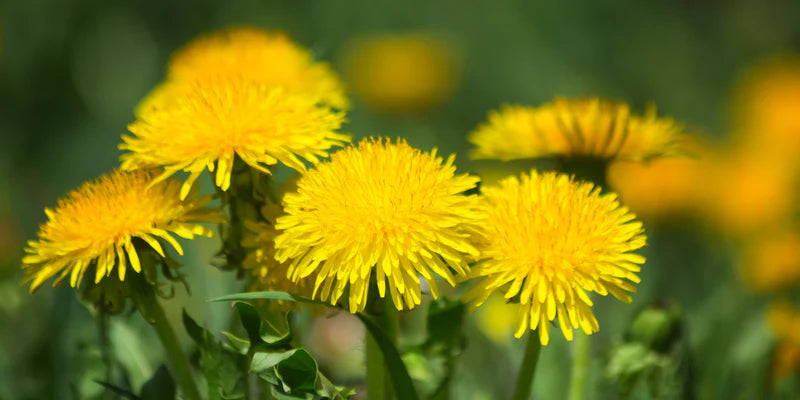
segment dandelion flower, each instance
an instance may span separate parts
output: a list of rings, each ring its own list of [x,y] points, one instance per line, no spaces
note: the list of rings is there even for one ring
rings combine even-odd
[[[347,77],[354,90],[358,94],[372,107],[379,110],[397,114],[410,113],[439,106],[451,95],[460,75],[460,67],[454,49],[445,41],[435,36],[423,34],[397,34],[376,36],[355,41],[348,47],[344,55]]]
[[[584,156],[606,159],[641,161],[661,156],[677,154],[676,142],[680,135],[682,128],[671,119],[657,117],[654,108],[649,109],[644,116],[632,115],[628,104],[598,98],[584,99],[560,99],[536,108],[513,105],[505,106],[498,111],[490,112],[488,121],[471,133],[469,139],[476,147],[472,154],[475,159],[495,159],[506,160],[555,156]]]
[[[224,75],[242,76],[248,80],[271,87],[281,87],[291,92],[302,93],[332,107],[343,109],[348,108],[348,101],[342,84],[336,74],[327,63],[314,62],[310,52],[292,41],[288,36],[280,32],[271,32],[249,27],[237,27],[201,36],[173,54],[168,67],[168,80],[195,80]]]
[[[783,300],[770,305],[768,312],[768,321],[770,329],[777,340],[777,345],[775,349],[772,370],[773,378],[778,380],[786,377],[800,370],[800,310]]]
[[[372,140],[361,141],[358,147],[350,147],[333,154],[330,161],[320,164],[298,180],[298,192],[286,194],[283,200],[285,216],[278,218],[276,228],[283,231],[275,240],[276,258],[280,263],[291,259],[289,275],[295,281],[316,273],[313,297],[335,304],[349,286],[349,310],[353,313],[365,310],[371,275],[374,271],[380,297],[385,297],[387,282],[396,309],[412,308],[421,302],[421,284],[418,274],[426,280],[434,297],[438,294],[434,274],[455,285],[455,275],[466,276],[469,264],[478,254],[470,238],[479,233],[482,214],[477,196],[462,194],[476,187],[479,178],[467,175],[455,175],[454,155],[443,162],[436,152],[424,153],[411,147],[402,139],[393,144],[388,140]]]
[[[633,292],[639,280],[637,273],[645,258],[632,252],[646,245],[642,225],[628,209],[621,206],[614,194],[601,195],[600,189],[590,183],[576,182],[565,174],[547,173],[541,174],[532,169],[530,175],[522,174],[521,180],[513,176],[502,181],[498,186],[482,188],[487,202],[486,241],[478,247],[483,260],[472,269],[471,276],[484,277],[467,295],[466,300],[474,300],[473,308],[480,306],[494,291],[501,290],[507,299],[518,299],[519,305],[515,336],[520,338],[528,328],[538,331],[540,342],[545,346],[549,340],[549,323],[557,317],[564,336],[570,341],[573,336],[572,328],[581,329],[588,335],[600,329],[591,309],[593,303],[586,292],[610,294],[625,303],[632,302],[628,292]]]
[[[183,251],[180,245],[172,235],[190,239],[198,235],[212,237],[212,232],[198,223],[223,221],[218,212],[204,206],[211,200],[210,196],[196,197],[196,189],[191,191],[189,198],[183,202],[177,198],[182,184],[175,180],[168,180],[157,185],[151,185],[156,175],[149,171],[127,172],[116,170],[93,181],[87,182],[59,201],[56,209],[45,209],[48,219],[40,228],[37,240],[28,242],[23,263],[32,293],[51,277],[57,276],[54,286],[59,285],[68,275],[71,287],[79,286],[85,272],[94,266],[95,272],[94,282],[98,283],[105,277],[109,277],[115,267],[120,281],[124,281],[128,265],[137,273],[141,271],[139,258],[132,239],[139,238],[163,256],[164,252],[159,240],[167,241],[180,255]]]
[[[275,228],[275,220],[283,213],[281,207],[277,204],[269,202],[262,207],[261,213],[266,222],[245,221],[246,231],[242,240],[242,245],[250,250],[243,263],[244,269],[250,272],[251,283],[248,288],[253,291],[281,291],[310,297],[313,293],[313,280],[314,276],[294,282],[288,278],[289,262],[279,262],[275,260],[275,238],[279,233]],[[297,309],[301,303],[277,301],[278,306],[283,309]]]
[[[173,83],[167,88],[162,88],[149,108],[141,109],[137,120],[128,127],[133,136],[123,135],[124,143],[118,147],[129,152],[121,157],[123,170],[163,167],[165,172],[157,179],[163,179],[181,170],[190,174],[181,191],[181,198],[185,196],[192,184],[204,170],[215,171],[215,184],[224,191],[229,188],[235,155],[253,168],[269,174],[268,167],[280,162],[299,171],[306,170],[300,157],[315,163],[333,147],[349,142],[349,136],[335,132],[343,122],[344,115],[319,106],[312,97],[287,92],[283,89],[254,84],[241,78],[231,77],[219,77],[188,83]]]
[[[630,161],[620,161],[610,164],[608,168],[608,182],[610,187],[619,194],[622,201],[640,217],[657,219],[678,215],[688,215],[694,212],[700,199],[698,188],[704,184],[702,177],[706,170],[706,163],[703,158],[709,151],[698,143],[686,144],[686,152],[693,157],[659,158],[645,163]]]
[[[761,151],[781,152],[785,156],[794,158],[800,146],[800,116],[797,111],[800,107],[800,58],[796,55],[781,55],[761,62],[746,71],[734,92],[733,113],[735,117],[734,125],[738,130],[736,139],[749,148],[757,147]]]
[[[747,284],[753,289],[759,291],[777,291],[794,287],[800,280],[800,232],[786,228],[744,241],[742,258],[743,276]]]

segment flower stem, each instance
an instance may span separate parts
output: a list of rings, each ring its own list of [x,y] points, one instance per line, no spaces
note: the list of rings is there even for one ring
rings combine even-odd
[[[541,346],[538,335],[530,333],[528,337],[524,356],[517,380],[515,391],[513,398],[515,400],[529,400],[531,391],[533,385],[535,372],[541,348]]]
[[[381,349],[371,334],[366,334],[367,383],[367,392],[369,399],[386,400],[392,400],[394,392],[392,386],[390,376]],[[397,311],[390,300],[385,298],[378,298],[375,305],[377,309],[372,313],[387,337],[396,345],[398,328]]]
[[[581,400],[585,399],[586,379],[589,361],[589,355],[590,345],[589,336],[580,334],[574,337],[574,343],[573,362],[570,380],[569,395],[569,400]]]
[[[137,283],[132,291],[132,296],[140,312],[146,321],[153,326],[166,352],[169,367],[173,376],[184,395],[189,400],[202,400],[197,387],[187,358],[183,351],[176,335],[156,297],[155,289],[143,279],[131,279]]]

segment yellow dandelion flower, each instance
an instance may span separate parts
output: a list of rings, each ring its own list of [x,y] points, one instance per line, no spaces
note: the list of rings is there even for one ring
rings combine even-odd
[[[476,147],[472,154],[475,159],[495,159],[506,160],[555,156],[587,156],[608,159],[640,161],[677,153],[676,142],[682,130],[672,119],[656,117],[655,108],[650,108],[644,116],[632,115],[629,106],[624,103],[595,98],[585,99],[569,99],[559,98],[552,102],[536,108],[516,105],[510,105],[489,113],[489,120],[470,134],[469,139]]]
[[[646,241],[641,224],[629,210],[620,205],[614,193],[601,195],[601,189],[590,183],[576,182],[566,174],[542,173],[532,170],[530,175],[522,174],[522,178],[508,177],[497,186],[483,187],[487,205],[486,240],[479,248],[483,261],[472,268],[472,276],[484,277],[467,295],[466,300],[475,300],[472,307],[479,307],[496,289],[504,292],[505,298],[519,300],[515,337],[521,337],[528,328],[538,331],[541,344],[546,345],[549,340],[549,323],[557,317],[564,336],[570,341],[573,336],[572,328],[581,329],[588,335],[600,329],[591,309],[593,303],[586,292],[595,292],[605,296],[609,293],[623,302],[631,302],[630,294],[640,280],[637,275],[644,258],[632,252],[644,246]]]
[[[772,369],[773,379],[781,379],[800,370],[800,310],[798,310],[786,301],[780,301],[770,305],[768,312],[768,323],[770,328],[778,342],[775,350]]]
[[[125,172],[116,170],[93,181],[87,182],[59,201],[56,209],[45,209],[48,219],[40,228],[37,241],[29,241],[23,263],[28,281],[32,281],[31,292],[35,291],[48,279],[57,275],[54,286],[58,285],[69,275],[71,287],[79,286],[85,272],[95,266],[95,284],[110,275],[115,267],[120,281],[124,281],[128,263],[135,272],[141,272],[140,260],[132,242],[134,238],[141,239],[162,256],[164,251],[158,240],[167,241],[180,255],[184,251],[172,234],[188,239],[198,236],[212,236],[211,230],[197,223],[204,222],[222,222],[218,211],[204,207],[211,200],[210,196],[196,198],[197,190],[192,190],[188,199],[183,201],[177,198],[182,184],[175,180],[169,180],[157,185],[151,185],[157,175],[150,171]]]
[[[280,291],[312,297],[314,276],[294,282],[288,278],[289,263],[275,261],[275,238],[279,233],[275,228],[275,220],[284,213],[280,206],[269,201],[260,211],[266,222],[244,221],[247,229],[242,240],[242,245],[250,250],[243,263],[244,269],[250,272],[250,281],[249,290],[258,291]],[[281,309],[289,310],[300,308],[300,303],[292,302],[276,301],[269,304],[277,303]]]
[[[373,108],[390,113],[410,113],[438,106],[450,96],[455,88],[460,72],[460,67],[454,49],[443,40],[432,35],[412,34],[383,35],[357,40],[348,46],[344,54],[346,75],[355,92]]]
[[[235,155],[253,168],[269,174],[268,167],[280,162],[299,171],[306,170],[300,157],[315,163],[333,147],[350,141],[349,136],[335,132],[344,121],[344,115],[317,105],[313,98],[262,85],[257,85],[241,78],[231,77],[219,77],[188,83],[172,83],[168,88],[157,89],[157,101],[150,102],[150,107],[140,110],[137,120],[128,127],[133,136],[122,135],[124,142],[118,148],[131,151],[121,156],[122,168],[128,170],[143,168],[164,167],[165,171],[158,179],[163,179],[181,170],[190,174],[181,191],[182,199],[192,184],[204,170],[215,171],[215,184],[224,191],[229,187]]]
[[[701,197],[700,208],[704,216],[720,231],[735,236],[748,235],[782,226],[792,213],[797,202],[796,180],[799,172],[790,166],[795,160],[778,157],[769,153],[752,152],[742,148],[743,151],[725,152],[709,158],[701,176],[703,184],[699,185],[697,190]]]
[[[609,186],[618,193],[622,201],[639,216],[643,218],[662,218],[670,216],[693,214],[700,199],[698,188],[705,183],[702,179],[705,169],[704,155],[708,153],[707,149],[697,143],[687,144],[686,153],[692,157],[660,158],[644,163],[632,161],[618,161],[609,165],[607,178]]]
[[[783,55],[765,60],[746,71],[734,92],[734,124],[739,131],[737,139],[747,146],[778,152],[785,152],[787,156],[794,157],[800,145],[800,113],[796,110],[800,109],[800,55]]]
[[[349,286],[349,310],[353,313],[365,310],[371,274],[375,272],[379,297],[385,296],[387,282],[396,309],[411,308],[421,303],[420,275],[426,280],[435,298],[438,294],[434,273],[455,286],[454,274],[466,276],[469,263],[479,254],[471,242],[471,235],[479,234],[482,214],[477,196],[462,194],[475,187],[479,178],[467,175],[455,175],[454,155],[443,162],[436,152],[424,153],[411,147],[402,139],[393,144],[388,140],[362,140],[357,147],[350,147],[333,154],[330,161],[320,164],[299,180],[297,193],[286,194],[283,200],[285,216],[278,218],[276,228],[283,231],[275,240],[276,257],[279,262],[291,261],[289,272],[292,280],[298,280],[316,273],[313,297],[335,304]]]
[[[173,54],[168,67],[168,80],[187,80],[191,81],[224,75],[242,76],[250,81],[272,87],[281,87],[291,92],[302,93],[332,107],[346,109],[349,104],[343,85],[337,75],[327,63],[315,62],[310,52],[292,41],[286,34],[279,32],[270,32],[250,27],[237,27],[201,36]]]
[[[800,232],[788,229],[784,229],[744,241],[743,246],[742,263],[744,280],[752,289],[760,291],[775,291],[789,288],[800,282]]]

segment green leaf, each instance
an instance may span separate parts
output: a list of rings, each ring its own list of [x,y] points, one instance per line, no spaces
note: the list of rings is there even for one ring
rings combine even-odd
[[[200,348],[201,358],[200,362],[207,381],[209,400],[234,399],[244,399],[244,388],[246,384],[246,356],[235,352],[227,351],[221,343],[207,330],[199,326],[184,310],[183,321],[187,331]]]
[[[278,291],[261,291],[259,292],[244,292],[227,295],[208,300],[208,302],[237,301],[242,301],[262,299],[267,300],[279,300],[297,302],[313,303],[325,305],[331,307],[335,307],[328,303],[315,300],[309,297]]]
[[[399,354],[393,343],[385,334],[380,326],[376,323],[372,317],[364,314],[356,314],[362,321],[366,328],[380,348],[384,358],[393,386],[395,390],[396,398],[406,400],[418,400],[419,398],[414,388],[413,383]]]
[[[117,386],[103,381],[95,380],[93,381],[104,387],[108,390],[114,393],[123,398],[131,400],[144,400],[133,393],[127,390]]]
[[[152,377],[142,386],[141,393],[141,398],[148,400],[175,400],[175,385],[170,374],[165,365],[161,365]]]
[[[250,341],[239,337],[232,333],[227,331],[223,331],[222,334],[227,340],[226,346],[231,350],[240,354],[245,355],[247,354],[250,348]]]
[[[300,348],[295,350],[291,356],[278,364],[276,370],[277,375],[285,385],[284,389],[288,392],[302,391],[311,392],[315,391],[318,372],[318,368],[315,359],[304,349]]]
[[[268,347],[285,347],[292,340],[292,334],[290,329],[281,332],[278,328],[276,328],[263,319],[256,308],[247,302],[237,301],[234,305],[240,317],[241,322],[247,333],[250,341],[251,346],[258,346],[265,345]],[[289,326],[287,321],[284,326]]]

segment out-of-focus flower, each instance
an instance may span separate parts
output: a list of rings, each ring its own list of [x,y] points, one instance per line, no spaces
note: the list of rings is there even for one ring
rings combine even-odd
[[[435,36],[423,34],[398,34],[371,37],[356,40],[346,48],[344,56],[345,70],[348,81],[358,95],[370,106],[381,111],[400,114],[411,113],[435,107],[447,100],[452,93],[459,79],[460,71],[459,60],[453,48],[445,41]]]
[[[270,87],[280,87],[290,92],[303,94],[322,103],[335,108],[346,109],[349,105],[343,86],[339,78],[327,63],[315,62],[310,52],[292,41],[288,36],[280,32],[270,32],[250,27],[237,27],[201,36],[173,54],[168,67],[168,79],[192,81],[221,76],[238,76],[258,84]]]
[[[546,345],[549,340],[550,322],[557,317],[564,336],[571,341],[574,329],[582,329],[587,335],[596,332],[600,327],[590,308],[593,304],[587,293],[611,294],[627,304],[632,300],[627,292],[634,292],[640,279],[637,275],[645,258],[632,252],[644,246],[646,242],[642,225],[628,209],[620,205],[614,193],[601,195],[599,188],[590,183],[576,182],[566,174],[542,173],[532,170],[530,174],[505,179],[498,185],[482,188],[487,202],[486,241],[478,246],[483,260],[472,269],[471,276],[484,278],[466,295],[466,300],[475,300],[473,308],[480,306],[496,290],[503,291],[506,299],[518,299],[518,315],[515,336],[520,338],[527,329],[537,330],[541,344]]]
[[[275,238],[279,233],[275,228],[275,220],[284,213],[278,204],[268,202],[261,208],[261,214],[265,222],[244,221],[247,229],[242,241],[242,245],[250,250],[243,263],[244,269],[250,272],[248,291],[281,291],[311,297],[313,293],[313,286],[315,275],[294,282],[289,279],[288,274],[289,262],[278,262],[275,258]],[[298,302],[270,301],[270,305],[277,304],[280,309],[287,310],[300,309],[304,305]]]
[[[767,60],[749,70],[734,93],[735,125],[739,135],[737,139],[749,148],[766,149],[773,152],[786,152],[786,156],[795,157],[800,148],[800,87],[800,55],[789,55]]]
[[[744,242],[742,266],[745,283],[755,290],[764,291],[775,291],[789,288],[800,282],[800,232],[788,229],[784,229],[770,234],[759,235]]]
[[[780,301],[771,305],[768,314],[768,320],[770,328],[775,336],[777,340],[773,361],[773,378],[778,379],[784,378],[794,372],[800,371],[800,312],[787,302]]]
[[[171,179],[156,185],[152,184],[157,173],[150,171],[125,172],[116,170],[93,181],[88,181],[59,201],[56,209],[45,209],[48,219],[40,228],[37,241],[29,241],[23,263],[28,281],[32,281],[30,291],[35,291],[48,279],[57,275],[54,286],[58,285],[69,275],[71,287],[78,287],[86,270],[95,268],[94,284],[98,283],[105,277],[109,277],[116,266],[119,281],[124,281],[128,264],[137,273],[141,271],[139,258],[132,239],[140,239],[164,257],[164,251],[158,240],[165,240],[181,255],[183,250],[172,234],[191,240],[197,235],[212,236],[212,231],[197,223],[206,222],[223,222],[219,211],[204,207],[211,199],[210,195],[198,198],[196,187],[188,192],[187,200],[179,200],[180,182]]]
[[[610,187],[618,193],[623,203],[644,219],[655,219],[678,215],[692,214],[697,208],[697,203],[700,199],[699,186],[705,184],[702,179],[706,166],[704,159],[708,153],[706,149],[696,144],[687,144],[685,150],[689,157],[681,157],[659,158],[645,163],[630,161],[615,162],[609,165],[607,178]]]
[[[487,337],[495,343],[501,345],[508,344],[512,336],[511,336],[519,311],[518,305],[510,303],[498,293],[489,297],[484,304],[475,311],[477,326]]]
[[[767,153],[745,151],[726,152],[709,158],[697,189],[701,197],[699,204],[701,211],[718,229],[727,234],[736,236],[757,234],[785,224],[785,220],[789,217],[797,201],[796,178],[798,173],[790,165],[793,161]]]
[[[569,99],[559,98],[550,103],[537,107],[510,105],[489,113],[489,120],[469,135],[469,139],[476,147],[471,155],[477,159],[495,159],[506,160],[555,156],[573,157],[588,156],[600,159],[641,161],[663,156],[679,154],[678,143],[683,128],[669,118],[658,118],[653,107],[642,116],[632,115],[629,106],[625,103],[596,98],[582,99]]]
[[[289,274],[294,281],[316,274],[313,297],[335,304],[349,286],[349,310],[354,313],[365,309],[371,275],[375,272],[379,297],[385,297],[387,282],[396,309],[412,308],[421,303],[421,275],[426,281],[435,299],[438,294],[434,273],[455,286],[454,274],[466,276],[469,264],[478,254],[470,237],[480,232],[483,215],[477,196],[462,194],[474,188],[480,179],[469,175],[455,175],[454,155],[443,161],[434,151],[429,154],[410,147],[403,139],[393,143],[385,139],[362,140],[357,147],[349,147],[333,154],[330,161],[319,164],[299,179],[297,193],[287,193],[283,200],[285,216],[278,218],[276,228],[283,232],[275,239],[276,259],[280,262],[291,260]]]
[[[215,171],[215,184],[224,191],[229,187],[234,160],[237,156],[251,167],[268,174],[272,172],[267,168],[279,162],[300,171],[306,170],[301,158],[317,163],[333,147],[349,142],[351,137],[336,132],[344,120],[344,114],[318,105],[314,97],[288,92],[284,89],[254,83],[240,77],[215,77],[202,80],[168,83],[154,92],[155,99],[146,102],[150,106],[140,109],[137,120],[128,127],[133,136],[122,135],[124,142],[119,148],[130,152],[121,156],[122,168],[126,170],[145,168],[164,167],[164,172],[157,180],[163,179],[179,171],[191,173],[180,192],[182,199],[203,170]]]

